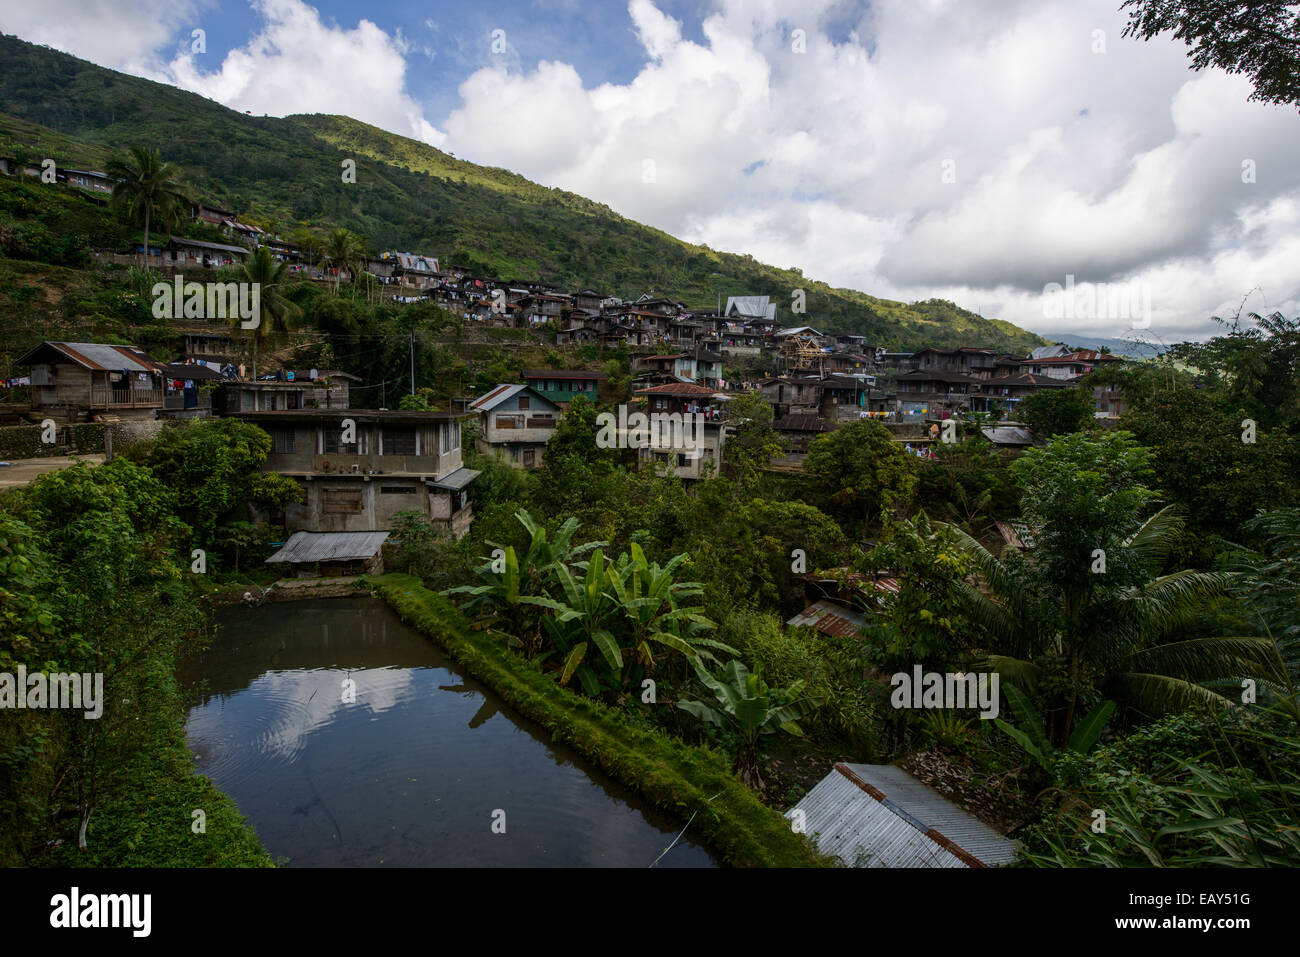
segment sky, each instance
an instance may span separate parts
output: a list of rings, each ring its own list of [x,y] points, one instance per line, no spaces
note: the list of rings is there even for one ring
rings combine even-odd
[[[1218,333],[1212,316],[1300,311],[1300,112],[1249,101],[1249,79],[1215,70],[1192,72],[1180,41],[1124,38],[1120,0],[523,0],[464,3],[315,0],[47,0],[0,9],[0,30],[123,71],[179,86],[253,114],[341,113],[429,143],[462,159],[509,169],[545,185],[571,190],[688,241],[744,255],[833,284],[907,302],[937,297],[1048,336],[1138,337],[1167,343]]]

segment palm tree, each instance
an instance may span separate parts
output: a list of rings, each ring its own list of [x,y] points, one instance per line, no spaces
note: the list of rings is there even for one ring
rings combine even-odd
[[[1150,575],[1145,582],[1111,591],[1051,588],[998,559],[957,525],[947,525],[975,567],[980,584],[963,583],[968,616],[989,635],[999,653],[990,654],[986,663],[1006,680],[1032,691],[1049,670],[1034,658],[1053,657],[1064,666],[1069,691],[1062,692],[1064,715],[1053,714],[1051,740],[1058,747],[1069,741],[1084,689],[1090,685],[1141,714],[1156,715],[1199,705],[1226,705],[1234,700],[1206,685],[1249,676],[1267,678],[1276,672],[1272,643],[1260,637],[1212,637],[1171,640],[1194,620],[1207,598],[1224,594],[1231,578],[1227,574],[1183,570],[1156,577],[1151,572],[1168,555],[1180,526],[1170,506],[1157,512],[1120,543],[1123,551]],[[1032,551],[1023,561],[1033,562]]]
[[[345,228],[339,227],[328,233],[323,244],[322,253],[324,259],[337,270],[335,276],[335,288],[337,293],[340,284],[342,271],[346,268],[355,279],[359,269],[358,265],[363,256],[362,242],[358,236]]]
[[[156,218],[170,233],[191,201],[180,179],[180,169],[174,165],[163,161],[157,149],[140,146],[129,147],[127,156],[110,161],[107,172],[115,181],[112,196],[114,204],[125,210],[133,222],[143,220],[144,234],[143,251],[147,255],[151,219]]]
[[[321,238],[307,229],[301,228],[293,232],[288,239],[299,247],[308,264],[313,265],[321,258],[323,245]]]
[[[287,263],[275,260],[267,247],[261,246],[241,266],[241,279],[259,288],[260,313],[259,322],[253,329],[241,329],[238,316],[234,321],[236,330],[250,335],[252,343],[252,367],[253,379],[257,378],[257,360],[259,347],[263,342],[280,341],[302,315],[301,308],[285,296],[285,289],[294,280]]]

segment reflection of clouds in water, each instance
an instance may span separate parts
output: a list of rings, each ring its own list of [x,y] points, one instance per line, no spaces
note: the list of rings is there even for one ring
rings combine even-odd
[[[310,733],[333,722],[343,710],[363,708],[376,715],[391,709],[410,695],[413,685],[411,669],[380,668],[349,672],[340,670],[284,671],[269,672],[252,682],[246,692],[264,700],[267,724],[257,736],[256,749],[290,760],[301,750]],[[343,680],[350,677],[355,683],[355,703],[343,703]]]

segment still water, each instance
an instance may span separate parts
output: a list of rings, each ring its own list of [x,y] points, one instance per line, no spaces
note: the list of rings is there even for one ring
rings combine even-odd
[[[434,643],[406,626],[383,602],[368,598],[342,598],[227,609],[218,615],[219,635],[205,653],[182,666],[181,679],[202,689],[201,702],[188,713],[187,735],[199,769],[235,801],[271,854],[293,866],[650,866],[681,829],[681,823],[653,809],[569,749],[551,742],[544,729],[513,712],[497,695],[464,674]],[[658,867],[711,867],[715,863],[688,833],[659,863]],[[355,703],[344,702],[344,679],[355,681]]]

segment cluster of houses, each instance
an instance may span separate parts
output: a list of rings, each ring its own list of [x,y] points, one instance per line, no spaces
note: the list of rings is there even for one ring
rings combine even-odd
[[[777,304],[767,295],[731,296],[715,310],[691,309],[681,302],[649,292],[630,301],[588,289],[570,293],[541,282],[492,279],[426,255],[389,251],[360,266],[382,283],[399,285],[405,299],[432,300],[467,321],[519,328],[548,327],[559,346],[596,345],[631,353],[631,401],[610,428],[610,443],[637,450],[638,459],[691,482],[720,469],[729,426],[727,406],[738,392],[760,392],[789,451],[777,467],[796,467],[816,437],[861,417],[881,417],[904,423],[925,423],[975,412],[1014,416],[1020,400],[1039,391],[1077,387],[1081,378],[1115,356],[1051,345],[1021,357],[983,348],[927,348],[911,353],[889,352],[860,336],[778,324]],[[283,369],[253,381],[245,376],[242,346],[228,324],[212,321],[177,326],[176,361],[160,364],[136,346],[46,341],[16,360],[29,370],[33,414],[69,421],[225,415],[256,423],[270,433],[273,446],[265,467],[296,479],[303,486],[303,501],[276,515],[258,516],[294,535],[279,559],[301,574],[370,568],[399,511],[417,511],[458,538],[466,532],[473,515],[468,490],[478,473],[462,465],[462,422],[475,421],[477,449],[525,470],[539,468],[568,405],[580,394],[598,402],[608,376],[585,369],[534,369],[479,396],[455,400],[449,413],[352,409],[353,374],[331,369]],[[173,238],[163,247],[135,250],[154,266],[209,269],[238,262],[260,246],[299,268],[308,268],[302,250],[210,203],[197,202],[192,217],[220,231],[229,243]],[[104,173],[56,167],[57,180],[106,201],[113,184]],[[1117,417],[1123,409],[1121,394],[1108,387],[1094,389],[1098,416]],[[1022,446],[1032,439],[1012,423],[984,430],[997,445]],[[0,157],[0,173],[42,175],[40,167]],[[919,447],[935,440],[936,424],[909,440]]]
[[[256,516],[295,535],[292,553],[309,557],[289,564],[301,574],[368,568],[378,553],[356,557],[357,543],[381,545],[399,512],[415,510],[455,537],[464,536],[473,517],[468,488],[479,473],[463,465],[462,423],[476,423],[476,450],[523,469],[538,469],[569,404],[579,395],[599,404],[608,379],[604,372],[579,369],[526,369],[518,382],[500,383],[480,396],[453,401],[453,411],[427,412],[353,408],[351,390],[359,377],[337,369],[282,369],[258,379],[249,379],[222,355],[235,345],[224,332],[211,337],[186,333],[179,361],[162,364],[134,345],[45,341],[16,360],[28,369],[33,415],[72,421],[223,415],[257,424],[272,437],[266,468],[296,479],[303,488],[302,501],[281,513]],[[937,439],[938,420],[967,412],[989,411],[995,401],[1011,411],[1022,397],[1041,388],[1067,388],[1111,356],[1050,346],[1021,359],[984,349],[924,349],[910,355],[866,349],[853,336],[824,336],[804,326],[795,333],[775,329],[767,336],[783,336],[777,374],[750,382],[724,380],[719,359],[702,358],[695,352],[642,352],[632,359],[631,401],[610,416],[609,445],[636,449],[639,461],[693,482],[721,469],[729,426],[728,405],[740,391],[758,391],[772,407],[774,428],[784,437],[788,452],[776,467],[798,467],[812,440],[848,422],[872,415],[931,425],[905,441],[918,447]],[[984,430],[994,444],[1018,447],[1033,441],[1022,428],[1004,423]],[[1099,414],[1118,414],[1119,394],[1099,389]],[[746,307],[774,311],[761,297],[749,297]],[[332,541],[340,550],[333,561],[328,557]],[[322,545],[314,536],[333,536]],[[878,387],[891,380],[893,392]]]

